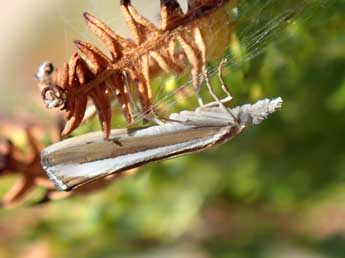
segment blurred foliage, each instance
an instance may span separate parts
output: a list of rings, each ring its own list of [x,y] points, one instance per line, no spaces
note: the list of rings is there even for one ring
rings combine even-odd
[[[295,21],[277,35],[276,40],[270,41],[263,54],[235,69],[226,68],[225,81],[230,85],[234,100],[231,105],[254,101],[259,98],[281,96],[284,101],[283,109],[259,126],[250,129],[229,143],[205,152],[144,166],[136,175],[119,180],[103,191],[86,197],[77,197],[40,207],[1,211],[0,243],[6,247],[0,253],[0,257],[12,257],[18,253],[18,248],[43,242],[48,244],[52,257],[194,257],[239,258],[302,257],[345,257],[345,136],[345,1],[309,1],[319,8],[309,8]],[[177,82],[169,76],[165,81],[168,90]],[[94,129],[94,123],[81,129],[79,133]],[[273,14],[281,9],[273,6],[267,10]],[[257,6],[259,1],[247,1],[247,5]],[[193,108],[192,104],[182,103],[183,107]],[[230,50],[235,54],[236,45],[232,44]],[[288,5],[293,1],[278,1]]]

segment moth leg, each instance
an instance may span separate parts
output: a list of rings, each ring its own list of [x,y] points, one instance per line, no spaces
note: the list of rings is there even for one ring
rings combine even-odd
[[[228,87],[225,83],[223,78],[223,67],[226,63],[227,62],[227,58],[223,58],[219,64],[218,67],[218,77],[221,84],[221,86],[224,92],[227,96],[228,99],[229,97],[229,101],[232,100],[232,96]]]
[[[151,114],[153,115],[153,120],[156,124],[161,125],[165,124],[165,122],[163,122],[167,119],[156,114],[156,112],[152,112]]]
[[[202,108],[206,108],[218,106],[219,105],[218,102],[214,101],[215,102],[211,102],[203,105]],[[221,101],[219,102],[223,103],[227,103],[231,101],[232,99],[233,98],[228,96],[219,100]]]
[[[206,68],[204,68],[203,72],[206,84],[210,94],[218,105],[224,112],[229,114],[234,120],[235,121],[237,121],[237,119],[231,111],[232,110],[229,110],[217,96],[214,91],[209,79],[208,73]]]
[[[157,114],[157,112],[154,112],[156,111],[152,109],[150,112],[151,113],[145,113],[142,115],[137,116],[136,118],[143,119],[145,123],[149,121],[154,123],[158,125],[163,125],[167,119]]]
[[[232,96],[228,87],[225,83],[223,77],[222,70],[223,72],[223,67],[227,61],[227,58],[223,58],[225,59],[222,59],[218,66],[218,77],[221,84],[221,86],[224,92],[227,96],[224,98],[220,100],[220,102],[225,103],[229,102],[232,100]],[[218,103],[216,102],[212,102],[204,105],[204,107],[210,107],[218,105]]]

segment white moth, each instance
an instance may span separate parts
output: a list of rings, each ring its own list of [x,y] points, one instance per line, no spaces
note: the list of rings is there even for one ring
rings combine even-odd
[[[226,110],[225,107],[212,104],[200,107],[193,111],[184,111],[170,115],[169,122],[159,125],[144,128],[128,129],[116,129],[111,132],[110,140],[104,142],[102,132],[91,133],[59,142],[48,147],[42,151],[41,156],[42,165],[49,177],[60,191],[66,191],[74,189],[79,186],[105,176],[132,168],[141,166],[147,163],[183,154],[200,151],[231,139],[236,136],[246,127],[253,124],[258,124],[269,115],[281,107],[282,99],[278,98],[271,100],[267,99],[261,100],[254,104],[248,104]]]

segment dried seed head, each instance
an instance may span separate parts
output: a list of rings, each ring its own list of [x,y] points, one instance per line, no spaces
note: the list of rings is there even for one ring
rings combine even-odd
[[[184,14],[177,0],[161,0],[161,15],[162,21],[160,29],[143,16],[135,9],[130,0],[120,0],[120,9],[125,20],[133,35],[133,39],[126,39],[117,34],[103,22],[85,11],[84,17],[89,28],[95,35],[99,37],[112,56],[110,57],[90,43],[78,40],[74,41],[78,50],[65,65],[61,70],[56,69],[48,62],[43,63],[39,68],[36,77],[41,88],[43,101],[48,108],[61,107],[66,113],[67,124],[63,132],[67,135],[80,125],[84,118],[87,104],[87,99],[91,99],[95,106],[106,138],[110,130],[112,110],[111,105],[115,98],[119,101],[122,111],[128,122],[132,123],[133,117],[128,88],[133,85],[134,93],[141,105],[143,114],[148,115],[154,111],[152,105],[153,95],[150,82],[155,73],[155,67],[168,73],[180,74],[186,67],[186,60],[191,64],[193,84],[196,91],[201,85],[201,69],[206,63],[207,58],[214,55],[214,51],[210,51],[206,38],[212,38],[217,24],[211,23],[209,21],[219,20],[223,23],[225,17],[218,14],[217,8],[231,0],[194,0],[188,1],[188,11]],[[122,80],[120,74],[128,73],[128,80]],[[225,39],[230,40],[226,33],[222,32]],[[114,96],[110,96],[110,92],[115,92]],[[214,14],[218,19],[209,16]],[[223,49],[218,44],[217,49]],[[224,45],[228,47],[228,40]]]

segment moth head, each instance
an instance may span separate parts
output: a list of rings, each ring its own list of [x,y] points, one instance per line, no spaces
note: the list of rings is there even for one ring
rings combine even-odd
[[[39,86],[41,90],[41,96],[44,103],[47,108],[55,108],[64,107],[66,102],[67,97],[65,92],[63,88],[58,85],[56,81],[57,74],[57,70],[51,62],[44,62],[39,66],[34,78],[39,82]]]
[[[283,100],[279,97],[278,98],[272,99],[266,99],[260,100],[254,104],[250,105],[248,104],[241,106],[238,115],[239,120],[239,124],[242,126],[256,125],[261,123],[262,121],[268,117],[268,115],[276,111],[277,110],[281,109]]]
[[[241,128],[249,126],[253,124],[253,118],[250,113],[246,112],[240,111],[239,115],[238,113],[239,123]]]
[[[52,83],[52,80],[54,72],[56,72],[56,71],[53,64],[49,62],[44,62],[39,66],[37,71],[35,75],[34,76],[36,80],[40,83],[44,84],[48,84]]]

